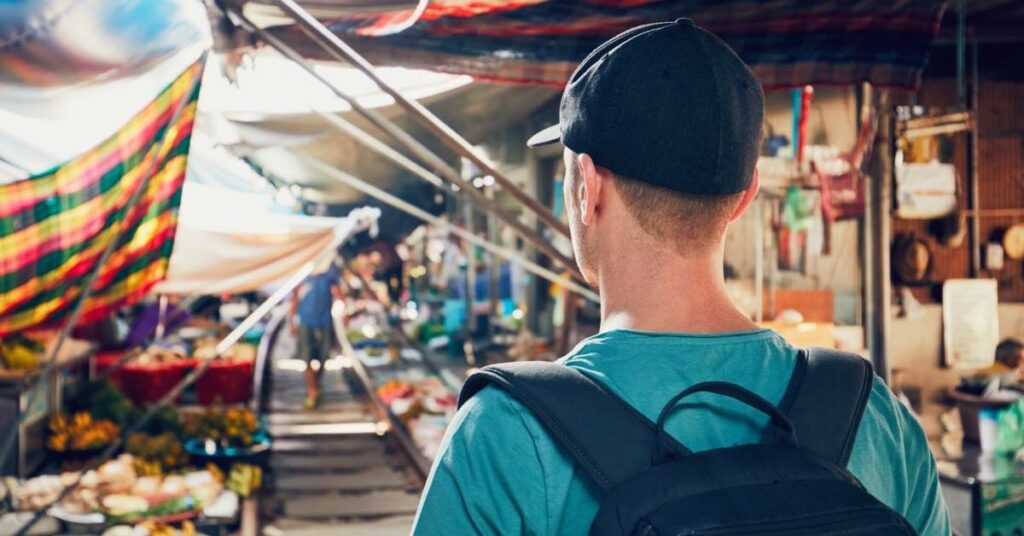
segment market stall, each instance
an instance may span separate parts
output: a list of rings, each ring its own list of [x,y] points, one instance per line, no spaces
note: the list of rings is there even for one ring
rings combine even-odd
[[[140,193],[138,218],[127,203],[103,220],[126,220],[115,248],[77,233],[46,241],[29,253],[3,257],[0,312],[4,385],[18,429],[12,498],[22,511],[57,502],[56,516],[73,525],[85,517],[105,525],[173,517],[181,530],[223,531],[238,519],[212,508],[225,496],[247,496],[260,481],[257,467],[272,441],[259,416],[242,410],[259,392],[268,363],[255,359],[264,314],[307,275],[313,261],[354,235],[354,221],[336,217],[367,201],[381,208],[381,236],[359,237],[342,250],[347,294],[334,322],[344,361],[330,365],[361,384],[379,422],[341,423],[397,439],[423,480],[434,458],[466,375],[490,362],[556,358],[597,329],[596,293],[584,283],[573,262],[561,202],[561,150],[522,151],[523,132],[554,121],[558,87],[593,45],[629,26],[686,15],[721,35],[758,74],[769,93],[760,171],[762,193],[745,219],[734,224],[724,258],[730,294],[746,315],[798,346],[833,346],[863,354],[919,416],[933,442],[954,522],[964,533],[1011,533],[1020,511],[1020,398],[1019,361],[998,368],[993,360],[999,340],[1020,333],[1021,193],[1017,173],[1020,88],[968,79],[967,50],[965,21],[1019,20],[1019,8],[991,1],[950,9],[941,1],[903,5],[861,1],[809,7],[793,1],[751,6],[658,2],[519,2],[439,1],[364,11],[343,3],[255,2],[237,0],[211,5],[219,47],[206,75],[219,86],[198,109],[186,86],[202,69],[195,59],[210,43],[198,33],[190,47],[167,45],[194,11],[180,10],[150,42],[110,59],[89,48],[68,70],[50,60],[66,45],[46,38],[14,57],[31,60],[40,70],[1,69],[4,81],[43,87],[77,81],[95,91],[82,108],[102,108],[101,81],[136,90],[107,119],[92,109],[88,141],[63,132],[48,149],[39,133],[53,124],[1,112],[0,145],[21,156],[0,159],[0,182],[30,173],[42,184],[54,177],[124,202],[132,189],[90,175],[75,157],[144,109],[151,122],[135,119],[116,137],[173,130],[175,102],[185,110],[179,133],[196,113],[205,138],[172,137],[160,184]],[[23,332],[33,324],[77,319],[73,296],[91,294],[80,302],[86,320],[130,319],[145,332],[137,344],[52,358]],[[113,258],[117,271],[98,268],[96,285],[81,278],[57,284],[59,270],[41,271],[43,283],[25,276],[26,266],[60,254],[68,271],[78,247]],[[97,392],[158,427],[127,437],[123,450],[113,439],[136,421],[63,396],[75,379],[109,379]],[[955,83],[933,82],[926,67],[929,55],[956,50]],[[178,318],[198,295],[217,302],[234,293],[219,319]],[[137,76],[163,59],[184,79],[146,107],[164,85]],[[61,472],[100,450],[109,457],[91,473]],[[314,431],[329,414],[277,417]],[[90,2],[81,2],[53,25],[73,24]],[[958,280],[970,280],[986,288],[956,296]],[[0,202],[3,222],[25,208]],[[128,158],[120,164],[140,176],[148,167]],[[31,457],[32,447],[45,443],[52,455]],[[20,225],[0,228],[0,241],[21,230]],[[291,95],[267,91],[287,79]],[[247,295],[251,291],[272,292],[268,303]],[[111,25],[120,42],[139,42]],[[278,361],[303,372],[290,354]],[[113,152],[100,150],[90,156],[107,162]],[[28,480],[40,465],[51,474]]]

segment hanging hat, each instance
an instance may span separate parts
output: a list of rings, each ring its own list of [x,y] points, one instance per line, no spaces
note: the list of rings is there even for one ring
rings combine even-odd
[[[910,284],[922,282],[927,276],[930,268],[932,255],[926,242],[912,235],[898,235],[894,241],[892,255],[892,268],[897,280],[904,283]]]
[[[1024,258],[1024,224],[1014,224],[1005,230],[1003,238],[1003,247],[1007,257],[1014,260],[1019,260]]]
[[[933,234],[938,242],[946,247],[955,249],[962,246],[966,238],[968,226],[966,213],[960,210],[956,210],[948,215],[932,222],[931,227]]]

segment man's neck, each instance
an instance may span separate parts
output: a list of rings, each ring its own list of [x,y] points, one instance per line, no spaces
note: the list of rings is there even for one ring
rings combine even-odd
[[[687,333],[719,333],[747,331],[757,329],[757,325],[739,311],[731,301],[725,289],[721,252],[700,258],[687,258],[671,255],[663,255],[656,259],[627,255],[616,256],[609,267],[600,271],[601,316],[601,330],[626,329],[645,331]]]

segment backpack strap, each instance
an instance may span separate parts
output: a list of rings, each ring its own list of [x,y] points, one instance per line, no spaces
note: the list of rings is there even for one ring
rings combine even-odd
[[[842,467],[847,465],[860,422],[870,395],[874,376],[870,362],[858,355],[824,348],[814,348],[800,351],[793,375],[778,407],[789,419],[793,425],[799,445]],[[765,443],[774,440],[775,428],[769,428],[765,434]]]
[[[489,384],[499,387],[527,407],[545,427],[549,433],[603,491],[607,491],[652,466],[657,439],[656,426],[630,405],[604,387],[575,368],[549,362],[527,361],[486,366],[468,378],[460,394],[459,407]],[[670,444],[682,454],[691,452],[674,439],[669,437]]]

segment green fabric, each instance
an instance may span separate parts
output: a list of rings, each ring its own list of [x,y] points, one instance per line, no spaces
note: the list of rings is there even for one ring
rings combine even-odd
[[[577,470],[527,409],[495,387],[488,387],[467,403],[454,418],[436,460],[417,517],[414,534],[542,534],[573,535],[586,534],[599,505],[599,494],[584,474]],[[564,361],[603,383],[654,421],[666,401],[685,387],[701,381],[726,380],[743,386],[778,404],[795,364],[796,350],[775,333],[767,330],[710,336],[647,333],[619,330],[597,335],[582,342]],[[921,427],[881,382],[876,380],[854,447],[849,467],[872,494],[904,515],[924,535],[949,535],[948,513],[940,492],[936,468]],[[707,394],[694,395],[692,404],[681,406],[668,421],[668,431],[693,451],[757,442],[768,418],[732,400]]]

